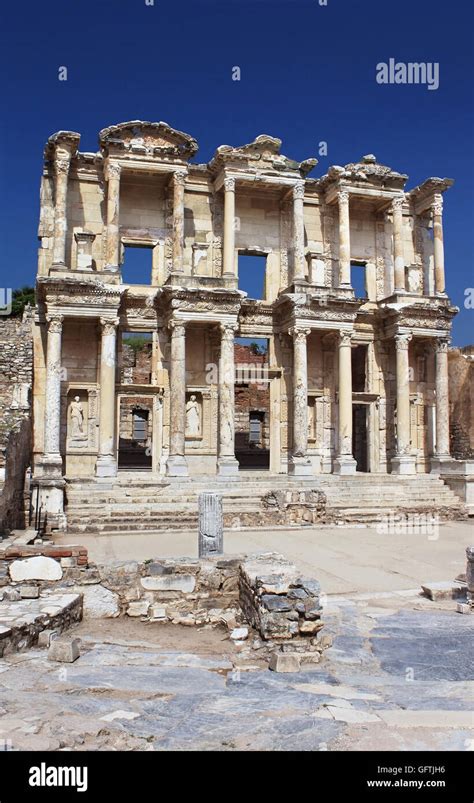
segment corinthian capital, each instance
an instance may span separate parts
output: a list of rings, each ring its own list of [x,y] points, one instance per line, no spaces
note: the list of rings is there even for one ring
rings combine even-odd
[[[188,174],[184,171],[177,171],[173,173],[173,178],[175,185],[176,185],[184,187],[187,175]]]
[[[404,196],[400,196],[395,198],[392,201],[392,207],[393,211],[402,211],[404,200]]]
[[[353,333],[352,331],[343,330],[339,330],[339,347],[350,347],[352,343],[352,339]]]
[[[433,213],[436,215],[442,215],[443,211],[443,198],[441,194],[435,194],[432,206]]]
[[[349,202],[349,194],[348,190],[339,190],[337,194],[339,204],[344,204]]]
[[[298,199],[304,199],[305,189],[305,182],[303,181],[298,181],[293,187],[293,197],[295,200]]]
[[[295,326],[296,327],[292,327],[288,330],[288,334],[293,338],[293,343],[306,343],[306,337],[310,334],[311,330],[308,328],[303,328]]]
[[[230,177],[226,177],[224,181],[224,187],[226,192],[229,191],[234,192],[235,190],[235,178]]]
[[[64,317],[63,315],[52,313],[46,315],[48,330],[48,332],[51,333],[61,334]]]
[[[121,167],[119,163],[113,162],[107,162],[105,169],[105,176],[107,181],[110,181],[112,179],[119,179],[121,174]]]
[[[54,163],[56,175],[60,175],[67,176],[69,172],[70,162],[70,157],[65,155],[57,156]]]
[[[185,333],[186,321],[177,319],[173,319],[169,321],[168,327],[171,331],[172,337],[184,337]]]
[[[397,351],[406,351],[409,347],[409,343],[412,338],[412,334],[399,333],[394,336],[396,348]]]
[[[100,319],[100,323],[102,330],[102,335],[106,336],[111,335],[116,333],[116,329],[119,323],[119,319],[117,318],[113,319],[109,319],[102,317]]]
[[[220,323],[219,327],[221,334],[221,340],[234,340],[235,334],[238,328],[236,324],[232,323]]]
[[[445,337],[441,338],[437,338],[434,345],[436,353],[447,353],[449,349],[450,339],[449,337]]]

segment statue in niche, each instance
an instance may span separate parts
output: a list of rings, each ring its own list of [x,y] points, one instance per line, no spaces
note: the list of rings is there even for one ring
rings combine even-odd
[[[83,406],[80,400],[80,397],[76,395],[71,403],[70,408],[71,434],[71,440],[85,440],[87,436],[84,430],[84,413]]]
[[[199,437],[201,433],[201,424],[200,409],[195,395],[191,395],[190,399],[186,405],[186,435],[190,437]]]

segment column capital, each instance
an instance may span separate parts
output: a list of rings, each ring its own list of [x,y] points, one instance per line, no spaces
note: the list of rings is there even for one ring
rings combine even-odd
[[[54,165],[55,171],[57,176],[62,175],[67,176],[69,172],[71,157],[70,155],[55,156]]]
[[[115,334],[117,328],[119,324],[119,319],[117,318],[113,319],[109,319],[104,317],[100,317],[100,323],[102,330],[102,335],[108,335]]]
[[[121,167],[120,163],[107,161],[105,165],[105,175],[107,182],[111,179],[119,179],[121,175]]]
[[[345,189],[344,189],[337,191],[337,196],[339,204],[344,204],[349,202],[349,191]]]
[[[231,323],[225,323],[221,322],[219,325],[219,329],[221,333],[222,339],[226,338],[233,339],[238,328],[237,324]]]
[[[53,333],[61,334],[64,318],[64,316],[59,314],[47,314],[46,317],[48,329],[48,332]]]
[[[173,319],[168,322],[168,327],[175,336],[184,336],[185,332],[185,329],[187,322],[183,320],[177,319]]]
[[[235,192],[235,178],[231,177],[228,177],[224,179],[224,188],[226,192]]]
[[[441,353],[448,352],[450,343],[451,342],[449,337],[442,337],[434,339],[434,349],[436,353]]]
[[[186,171],[175,171],[173,174],[173,180],[176,186],[177,185],[182,186],[184,187],[187,176],[188,175]]]
[[[302,181],[295,182],[297,183],[293,186],[293,199],[295,200],[299,200],[304,199],[305,191],[305,183],[302,179]]]
[[[396,348],[399,351],[408,350],[409,346],[409,343],[412,339],[412,335],[407,333],[397,333],[394,337]]]
[[[404,196],[398,196],[392,199],[392,210],[395,211],[402,211],[403,205],[405,200]]]
[[[442,194],[436,193],[433,198],[432,209],[434,215],[442,215],[443,211],[443,199]]]
[[[338,342],[339,347],[351,347],[352,343],[353,331],[350,331],[341,329],[339,332],[339,344]]]
[[[306,342],[306,337],[310,334],[311,330],[310,328],[303,328],[295,326],[296,327],[292,327],[288,330],[288,334],[292,337],[294,342]]]

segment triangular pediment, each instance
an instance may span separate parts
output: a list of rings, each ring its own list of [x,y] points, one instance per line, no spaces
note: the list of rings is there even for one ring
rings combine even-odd
[[[176,130],[164,122],[130,121],[111,126],[102,130],[99,135],[99,142],[102,153],[125,151],[139,155],[157,156],[161,154],[182,159],[189,159],[197,152],[198,148],[196,140],[186,133]]]

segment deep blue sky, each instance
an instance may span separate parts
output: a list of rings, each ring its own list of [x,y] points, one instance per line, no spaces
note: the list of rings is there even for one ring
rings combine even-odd
[[[452,176],[457,183],[445,196],[445,231],[447,286],[452,299],[462,309],[454,325],[454,344],[473,342],[473,311],[464,308],[464,288],[474,286],[473,265],[474,194],[472,13],[470,4],[440,0],[398,0],[393,4],[379,1],[329,0],[325,7],[313,0],[198,0],[172,3],[160,0],[148,7],[143,0],[47,0],[3,4],[1,24],[2,123],[0,133],[0,178],[2,193],[0,287],[33,283],[36,270],[38,195],[43,146],[49,135],[62,128],[82,133],[81,150],[97,150],[97,131],[107,125],[131,119],[162,120],[195,136],[200,145],[197,161],[208,161],[218,144],[242,144],[265,132],[283,139],[283,153],[298,160],[317,155],[320,161],[312,175],[322,175],[330,164],[345,164],[373,151],[381,162],[410,175],[408,188],[431,176]],[[407,62],[440,62],[440,88],[430,92],[426,86],[381,86],[375,82],[375,66],[392,58]],[[318,142],[328,141],[328,157],[318,156]],[[58,81],[58,67],[68,67],[68,81]],[[232,81],[233,66],[241,67],[241,82]]]

